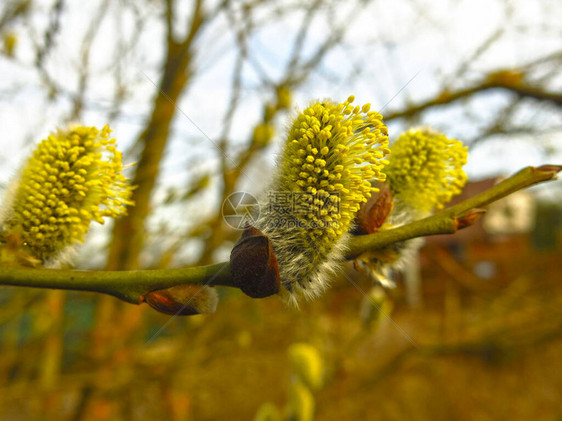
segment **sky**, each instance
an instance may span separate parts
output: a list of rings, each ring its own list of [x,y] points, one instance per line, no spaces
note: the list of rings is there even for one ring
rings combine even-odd
[[[404,0],[395,2],[376,2],[352,19],[344,48],[339,48],[327,57],[321,68],[323,73],[342,76],[342,81],[335,82],[330,77],[315,77],[295,94],[297,107],[304,107],[312,99],[330,97],[340,101],[353,92],[357,103],[369,102],[382,113],[400,108],[407,102],[422,101],[439,91],[442,81],[489,36],[504,25],[507,3],[511,3],[512,27],[503,28],[504,34],[493,49],[470,66],[474,75],[481,69],[511,67],[559,48],[560,37],[545,37],[543,31],[530,31],[524,36],[509,35],[523,30],[516,27],[524,21],[525,28],[554,25],[558,16],[543,9],[546,2],[448,1],[417,2]],[[205,154],[211,146],[207,138],[216,139],[221,128],[217,121],[229,97],[229,73],[224,70],[233,66],[232,39],[221,36],[220,26],[227,23],[219,22],[202,35],[202,43],[213,47],[197,52],[200,65],[204,70],[186,96],[177,105],[181,110],[175,122],[175,137],[168,151],[169,173],[176,174],[176,167],[185,165],[194,146],[184,138],[200,138],[201,148],[195,143],[195,151]],[[47,103],[40,91],[40,80],[32,66],[33,58],[29,44],[22,35],[17,52],[18,61],[0,59],[0,91],[6,100],[0,102],[0,122],[13,146],[24,145],[11,153],[7,169],[27,155],[25,144],[46,134],[59,124],[70,103],[64,97],[52,105]],[[155,92],[162,53],[159,49],[162,28],[154,18],[143,28],[139,51],[124,58],[125,75],[132,83],[133,96],[125,105],[122,118],[112,124],[116,137],[125,148],[134,141],[150,108],[150,101]],[[91,105],[83,116],[86,124],[103,125],[113,86],[108,69],[115,63],[115,52],[107,53],[116,36],[131,39],[135,29],[134,21],[126,16],[120,20],[118,32],[112,15],[119,7],[113,6],[108,9],[92,48],[90,62],[95,72],[88,98]],[[57,38],[58,46],[48,58],[46,65],[71,92],[77,83],[76,69],[81,60],[79,49],[86,24],[97,12],[96,1],[86,3],[70,2],[63,17],[62,31]],[[291,18],[268,25],[251,40],[250,49],[272,80],[283,70],[290,47],[285,34],[297,31],[299,19]],[[536,164],[542,157],[521,139],[508,148],[506,158],[500,162],[482,159],[502,146],[488,145],[468,162],[467,171],[474,178],[517,169],[526,158]],[[259,93],[252,92],[255,76],[249,68],[245,75],[246,90],[243,94],[243,106],[232,127],[232,139],[245,140],[261,113]],[[430,117],[439,125],[445,126],[456,137],[471,136],[474,129],[470,124],[463,124],[462,111],[453,108],[444,119],[441,111]],[[326,21],[314,22],[304,52],[311,50],[327,34]],[[34,17],[37,32],[47,24],[47,13],[37,13]],[[360,75],[352,80],[346,77],[355,63],[361,63]],[[155,15],[158,11],[154,2],[149,3],[141,12]],[[487,98],[486,111],[493,111],[494,100]],[[46,11],[51,2],[44,0],[36,3]],[[405,127],[397,126],[394,131],[394,137]],[[553,22],[544,22],[549,15]]]
[[[560,49],[562,8],[556,1],[438,0],[430,1],[398,0],[373,2],[353,14],[347,2],[343,2],[334,17],[315,19],[304,45],[303,55],[309,54],[328,33],[341,24],[347,25],[347,35],[342,45],[330,53],[307,83],[294,93],[295,109],[302,109],[313,99],[330,98],[340,101],[354,93],[359,104],[368,102],[383,114],[432,97],[446,84],[458,88],[477,80],[487,71],[513,67]],[[101,127],[106,123],[114,85],[112,69],[119,65],[131,96],[123,105],[121,116],[110,124],[122,150],[128,151],[141,130],[156,92],[164,33],[157,1],[138,2],[137,13],[147,18],[146,26],[139,28],[132,13],[126,12],[122,1],[111,1],[101,16],[101,26],[93,41],[89,62],[92,72],[82,124]],[[179,102],[171,140],[167,150],[156,198],[163,198],[170,187],[184,187],[193,176],[217,165],[216,141],[222,130],[221,122],[230,97],[230,81],[234,60],[233,35],[225,18],[220,18],[202,33],[196,53],[196,77],[188,92]],[[0,155],[0,181],[7,182],[17,171],[35,143],[64,123],[71,105],[66,95],[53,102],[48,101],[33,63],[31,39],[40,39],[48,23],[51,0],[36,0],[30,25],[15,25],[11,30],[19,36],[15,59],[0,57],[0,126],[3,130]],[[293,39],[303,17],[297,14],[269,21],[249,40],[248,47],[255,66],[245,66],[240,110],[235,115],[230,134],[234,144],[228,154],[232,158],[260,119],[262,99],[255,67],[259,67],[272,80],[276,80],[285,68]],[[543,142],[550,145],[550,155],[545,155],[536,145],[536,139],[524,135],[494,138],[471,149],[466,171],[471,179],[510,174],[525,166],[562,162],[562,131],[558,129],[545,135]],[[79,50],[91,22],[98,17],[100,0],[87,2],[67,1],[55,47],[46,58],[46,66],[60,86],[69,92],[75,92],[78,82],[77,71],[85,61]],[[443,110],[426,113],[423,121],[458,139],[471,138],[478,132],[474,122],[485,123],[507,102],[502,94],[487,94]],[[293,111],[278,117],[278,130],[271,148],[261,155],[241,188],[256,189],[265,178],[258,173],[273,163]],[[522,122],[540,120],[540,125],[562,126],[561,113],[538,112],[536,107],[522,107],[518,116]],[[475,50],[494,33],[498,38],[489,50],[472,61]],[[407,128],[403,122],[393,122],[388,125],[391,139]],[[136,38],[139,46],[124,54],[118,48],[118,39],[131,44]],[[469,69],[460,80],[454,76],[463,61]],[[189,15],[188,8],[180,10],[177,28]],[[213,194],[209,192],[202,200],[217,208]],[[554,89],[560,90],[560,76]]]

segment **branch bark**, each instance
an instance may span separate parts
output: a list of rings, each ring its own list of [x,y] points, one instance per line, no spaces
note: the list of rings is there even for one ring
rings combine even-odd
[[[46,269],[0,268],[0,284],[5,285],[96,292],[111,295],[129,303],[138,304],[142,303],[144,295],[151,291],[163,289],[178,285],[189,284],[215,286],[219,285],[232,286],[230,271],[228,262],[213,265],[179,269],[146,270],[138,271],[89,271]]]
[[[483,192],[471,198],[431,216],[397,228],[372,234],[354,237],[350,243],[346,256],[347,259],[352,259],[369,250],[382,248],[394,243],[417,237],[442,234],[453,234],[459,229],[464,228],[474,214],[473,210],[480,209],[514,192],[538,183],[555,178],[557,173],[562,170],[562,166],[548,165],[537,168],[533,167],[527,167],[502,182]]]
[[[138,304],[143,303],[143,298],[148,292],[185,284],[237,287],[232,280],[229,261],[212,265],[178,269],[145,270],[141,271],[87,271],[43,269],[0,268],[0,285],[88,291],[109,294],[129,303]],[[385,247],[396,242],[422,236],[453,233],[462,227],[470,225],[471,220],[479,209],[518,190],[555,178],[557,173],[562,170],[562,166],[548,165],[537,168],[531,167],[525,168],[503,182],[480,194],[427,218],[397,228],[368,235],[354,237],[350,242],[346,259],[352,259],[367,251]]]

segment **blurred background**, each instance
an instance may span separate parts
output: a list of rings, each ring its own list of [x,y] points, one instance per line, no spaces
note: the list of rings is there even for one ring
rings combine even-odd
[[[311,0],[138,0],[4,0],[0,5],[0,122],[4,135],[0,141],[0,184],[5,190],[36,143],[58,127],[74,122],[101,127],[109,123],[127,162],[137,164],[126,171],[137,187],[129,216],[103,226],[94,226],[76,261],[76,268],[113,270],[178,267],[224,261],[240,233],[226,225],[219,210],[224,199],[237,190],[259,195],[266,185],[290,118],[314,99],[331,98],[339,102],[354,94],[359,104],[368,102],[384,115],[392,139],[409,127],[429,124],[470,146],[464,199],[492,186],[497,180],[527,165],[562,164],[562,5],[549,1]],[[428,238],[417,259],[396,280],[397,288],[384,292],[349,264],[344,269],[355,285],[341,277],[323,297],[296,310],[286,306],[276,297],[253,301],[236,290],[219,289],[221,300],[215,315],[172,317],[96,294],[1,287],[0,293],[0,419],[115,420],[199,420],[306,419],[314,406],[315,420],[365,419],[562,420],[562,289],[561,282],[562,183],[555,181],[513,195],[495,204],[478,224],[456,235]],[[302,379],[289,347],[304,341],[315,351],[303,360],[323,374],[306,392],[295,387]]]

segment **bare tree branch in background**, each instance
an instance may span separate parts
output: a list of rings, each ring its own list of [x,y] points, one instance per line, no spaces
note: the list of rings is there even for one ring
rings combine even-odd
[[[504,90],[512,93],[521,98],[531,98],[537,100],[550,102],[557,106],[562,106],[562,93],[554,92],[550,92],[540,87],[525,84],[519,77],[520,75],[515,75],[519,80],[514,81],[509,78],[513,77],[510,71],[506,71],[489,75],[488,79],[467,88],[454,91],[443,91],[437,97],[421,103],[410,106],[405,109],[388,113],[385,116],[385,120],[389,121],[394,119],[411,117],[416,115],[431,108],[440,107],[482,92],[493,90]]]
[[[269,87],[277,95],[276,102],[280,102],[280,91],[287,90],[292,91],[303,85],[312,74],[321,64],[326,55],[340,43],[360,9],[367,2],[357,2],[347,16],[336,22],[335,17],[332,23],[334,27],[318,45],[315,50],[304,58],[302,51],[313,19],[321,10],[322,2],[316,1],[309,4],[305,11],[300,27],[294,39],[290,55],[283,75],[278,82]],[[236,164],[229,168],[223,167],[223,188],[219,203],[223,202],[234,190],[240,178],[255,155],[268,146],[269,142],[257,142],[254,136],[247,144],[246,149],[240,152],[235,160]],[[225,233],[221,214],[217,215],[205,224],[208,228],[209,236],[205,238],[203,250],[197,262],[199,264],[209,264],[213,259],[212,254],[225,239]],[[276,113],[282,108],[276,107],[269,103],[265,103],[263,112],[264,118],[260,124],[270,124]],[[238,36],[239,43],[244,42],[250,36],[243,31],[244,36]],[[244,51],[245,47],[240,46],[240,50]],[[223,138],[224,145],[229,143]],[[223,158],[223,165],[227,162]]]
[[[29,10],[31,4],[31,0],[22,0],[16,1],[8,2],[1,15],[0,16],[0,32],[7,25],[19,17],[26,14]]]
[[[94,18],[90,23],[82,43],[81,50],[81,59],[79,63],[79,76],[78,89],[73,99],[73,106],[69,120],[77,120],[84,106],[85,96],[88,88],[87,84],[90,76],[90,56],[92,44],[104,18],[109,5],[109,0],[105,0],[100,5]]]
[[[173,34],[173,12],[174,2],[170,0],[166,2],[167,44],[167,53],[160,82],[158,84],[152,115],[137,142],[143,149],[132,183],[137,186],[133,198],[135,205],[127,217],[120,220],[115,224],[113,231],[113,241],[111,246],[107,265],[108,269],[132,269],[138,267],[138,256],[143,245],[143,233],[144,221],[150,210],[150,203],[151,195],[159,170],[161,158],[168,139],[170,126],[176,111],[176,102],[190,81],[192,61],[194,52],[194,42],[199,32],[207,22],[202,0],[196,1],[193,6],[191,19],[187,33],[183,39],[177,40]]]

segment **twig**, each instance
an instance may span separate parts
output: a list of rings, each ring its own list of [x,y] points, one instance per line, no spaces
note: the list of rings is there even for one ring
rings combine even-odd
[[[446,105],[458,100],[471,96],[477,93],[497,89],[501,89],[515,93],[519,98],[527,97],[539,100],[551,102],[558,106],[562,105],[562,93],[545,91],[539,88],[525,85],[517,86],[496,81],[485,81],[467,88],[452,92],[444,92],[442,95],[428,101],[417,104],[400,111],[385,113],[384,118],[387,122],[394,119],[410,117],[414,116],[430,108]]]
[[[456,205],[428,217],[397,228],[368,235],[358,236],[351,240],[346,255],[346,259],[352,259],[369,250],[378,249],[400,241],[418,237],[441,234],[453,234],[459,229],[469,225],[476,219],[477,210],[514,192],[538,183],[555,178],[557,173],[562,170],[562,166],[548,165],[536,168],[532,167],[527,167],[502,182],[479,194]]]
[[[178,269],[145,270],[135,271],[89,271],[46,269],[0,268],[0,284],[5,285],[95,292],[109,294],[129,303],[138,304],[142,303],[144,295],[148,292],[183,284],[214,285],[232,286],[228,261],[212,265]]]
[[[0,285],[88,291],[108,294],[130,303],[139,304],[144,301],[143,297],[151,291],[187,284],[236,287],[231,277],[229,261],[212,265],[178,269],[143,270],[137,271],[89,271],[48,269],[0,268]],[[385,247],[396,242],[422,236],[454,233],[459,229],[472,224],[481,213],[481,208],[516,191],[538,183],[552,179],[562,170],[562,166],[548,165],[537,168],[528,167],[481,194],[442,211],[430,217],[393,229],[373,234],[354,237],[350,243],[346,258],[351,260],[366,251]]]

